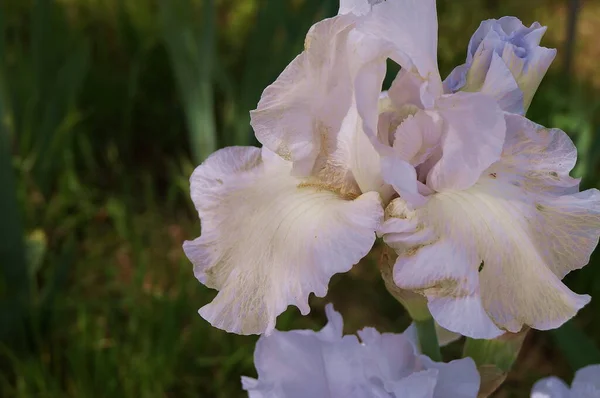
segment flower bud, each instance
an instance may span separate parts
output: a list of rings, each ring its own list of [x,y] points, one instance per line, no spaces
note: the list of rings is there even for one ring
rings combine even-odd
[[[490,79],[489,74],[500,75],[505,67],[510,71],[523,95],[523,104],[522,113],[527,110],[540,83],[556,55],[556,50],[543,47],[539,45],[541,39],[547,29],[536,22],[529,27],[525,27],[517,17],[503,17],[498,20],[492,19],[483,21],[472,37],[469,43],[466,63],[456,68],[444,82],[446,92],[467,91],[480,91],[486,81]],[[503,65],[492,61],[496,56],[503,61]]]

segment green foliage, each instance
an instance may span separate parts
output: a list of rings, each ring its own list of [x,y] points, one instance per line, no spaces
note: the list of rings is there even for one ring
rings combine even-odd
[[[173,0],[159,0],[163,36],[172,64],[186,116],[193,156],[196,163],[200,163],[217,148],[216,137],[216,127],[214,117],[213,82],[215,31],[215,8],[213,0],[203,1],[201,29],[197,29],[194,17],[195,9],[189,1]]]
[[[595,343],[580,329],[576,325],[572,319],[560,328],[552,331],[551,333],[560,350],[564,352],[565,357],[572,369],[579,369],[586,366],[600,363],[600,351]]]
[[[189,198],[188,178],[195,166],[219,146],[255,144],[248,112],[256,106],[262,91],[302,49],[305,33],[313,22],[336,13],[336,0],[99,0],[14,0],[0,3],[2,39],[0,43],[0,252],[0,337],[18,334],[27,345],[23,351],[12,344],[0,345],[0,396],[14,397],[242,397],[239,375],[253,375],[252,354],[256,337],[234,336],[213,328],[196,314],[197,309],[216,294],[194,280],[191,266],[181,251],[181,242],[199,235],[199,222]],[[541,86],[528,114],[536,121],[572,132],[581,156],[577,171],[586,187],[598,186],[600,149],[597,92],[584,81],[567,82],[555,69]],[[396,333],[409,322],[386,291],[375,267],[365,261],[357,271],[332,280],[329,299],[344,313],[349,333],[368,324]],[[464,59],[466,42],[481,19],[506,13],[530,17],[519,1],[505,1],[494,9],[487,0],[440,1],[440,68],[445,74]],[[566,327],[553,333],[573,369],[593,359],[579,357],[600,342],[599,305],[594,302],[580,315],[586,340]],[[569,277],[568,284],[579,293],[600,294],[600,258],[594,254],[591,265]],[[322,327],[324,318],[320,310],[323,300],[313,300],[313,316],[302,317],[292,308],[278,319],[282,329]],[[546,353],[547,343],[536,334],[532,337]],[[531,387],[528,379],[518,386],[519,391]],[[549,361],[560,362],[560,354],[553,353]],[[27,334],[20,324],[27,319]]]

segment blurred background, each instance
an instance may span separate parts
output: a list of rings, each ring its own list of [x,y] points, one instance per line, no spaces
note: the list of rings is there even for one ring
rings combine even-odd
[[[181,248],[182,241],[198,236],[201,226],[189,197],[188,179],[195,165],[220,146],[256,144],[249,125],[249,110],[254,109],[262,91],[301,50],[305,33],[314,22],[337,13],[337,0],[0,0],[0,303],[0,397],[242,397],[240,375],[256,376],[252,358],[256,336],[235,336],[213,328],[196,314],[216,294],[196,281]],[[543,45],[560,49],[558,54],[527,115],[539,123],[568,131],[579,148],[579,160],[574,175],[583,177],[584,188],[600,184],[600,69],[600,1],[556,0],[439,0],[439,59],[442,76],[464,61],[468,40],[482,19],[515,14],[528,25],[536,20],[549,27]],[[514,371],[495,397],[526,397],[536,379],[553,373],[570,382],[575,369],[600,360],[600,256],[595,254],[589,266],[566,277],[568,285],[577,292],[591,294],[595,299],[573,320],[555,332],[530,332]],[[307,318],[292,307],[277,320],[279,329],[323,327],[323,303],[332,301],[345,317],[347,334],[368,325],[383,331],[400,332],[410,323],[401,307],[388,295],[377,273],[377,252],[346,274],[333,278],[327,299],[311,299],[313,310]],[[460,343],[443,349],[446,360],[460,356]]]

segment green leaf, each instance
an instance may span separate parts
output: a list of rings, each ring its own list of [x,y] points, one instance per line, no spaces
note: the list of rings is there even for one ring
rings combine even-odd
[[[173,69],[186,116],[193,156],[196,163],[200,163],[217,148],[213,92],[213,72],[215,32],[214,22],[216,18],[214,0],[204,0],[203,5],[203,27],[201,31],[197,30],[195,21],[190,17],[195,14],[193,6],[190,1],[180,0],[161,0],[159,3],[163,37]]]
[[[600,363],[600,351],[591,339],[577,327],[572,319],[561,327],[550,332],[554,340],[566,359],[570,366],[574,371],[579,369],[588,365]]]

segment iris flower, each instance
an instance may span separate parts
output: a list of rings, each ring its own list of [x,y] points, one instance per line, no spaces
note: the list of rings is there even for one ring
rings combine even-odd
[[[358,337],[354,335],[342,335],[343,323],[342,316],[329,305],[325,308],[329,323],[321,331],[303,330],[294,330],[287,332],[274,331],[271,336],[261,336],[257,343],[254,356],[259,379],[243,377],[242,383],[250,398],[284,398],[329,397],[361,398],[365,397],[464,398],[475,398],[479,389],[480,378],[472,358],[465,358],[447,363],[439,363],[417,353],[414,343],[406,334],[379,333],[374,328],[366,328],[358,332]]]
[[[215,327],[241,334],[269,334],[274,330],[276,317],[291,304],[307,315],[309,293],[324,297],[331,275],[347,271],[371,250],[377,233],[399,254],[392,277],[397,286],[426,296],[430,311],[441,327],[473,337],[488,338],[529,325],[541,329],[558,327],[590,299],[573,293],[559,281],[569,271],[584,266],[599,237],[599,196],[595,190],[578,193],[578,181],[567,176],[576,159],[575,148],[565,133],[536,126],[515,111],[523,108],[523,92],[511,70],[500,73],[493,56],[483,84],[474,93],[443,85],[437,66],[437,21],[435,0],[341,0],[339,15],[316,23],[305,38],[305,50],[292,61],[272,85],[266,88],[256,110],[251,112],[251,123],[262,148],[231,147],[215,152],[191,176],[191,195],[202,222],[202,236],[183,245],[197,277],[205,285],[220,291],[213,301],[198,311]],[[403,67],[388,91],[381,93],[388,58]]]
[[[531,394],[531,398],[592,398],[600,396],[600,365],[591,365],[577,371],[574,379],[570,388],[561,380],[556,377],[550,377],[537,381],[533,387]]]

